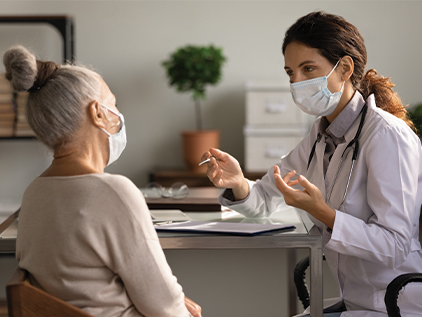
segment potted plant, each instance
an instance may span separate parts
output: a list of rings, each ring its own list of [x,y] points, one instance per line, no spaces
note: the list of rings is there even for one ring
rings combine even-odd
[[[221,49],[212,45],[208,46],[198,46],[188,45],[178,49],[170,55],[169,59],[162,62],[162,66],[166,69],[166,73],[169,80],[169,85],[174,86],[178,92],[190,92],[195,105],[196,130],[190,131],[183,131],[182,135],[184,158],[190,170],[197,171],[204,171],[206,167],[198,167],[198,163],[201,155],[211,147],[219,147],[219,131],[215,130],[203,130],[201,108],[201,100],[205,100],[205,88],[209,85],[216,85],[221,79],[221,72],[222,66],[226,60]]]
[[[419,104],[417,105],[408,111],[408,114],[410,119],[414,124],[417,131],[418,136],[422,139],[422,104]]]

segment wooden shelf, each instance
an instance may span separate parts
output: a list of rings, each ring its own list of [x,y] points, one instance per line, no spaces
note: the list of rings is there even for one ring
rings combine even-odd
[[[63,40],[63,63],[75,61],[74,28],[73,17],[64,15],[45,15],[33,16],[35,15],[27,16],[0,16],[0,23],[9,23],[16,24],[14,23],[25,24],[23,23],[30,24],[48,24],[57,29],[59,33]],[[36,140],[37,138],[33,136],[23,137],[24,136],[1,137],[0,135],[0,140]]]
[[[0,23],[43,23],[49,24],[57,29],[63,39],[63,63],[66,63],[67,61],[74,62],[75,58],[74,37],[74,29],[73,18],[69,16],[61,15],[55,15],[53,16],[0,16]]]

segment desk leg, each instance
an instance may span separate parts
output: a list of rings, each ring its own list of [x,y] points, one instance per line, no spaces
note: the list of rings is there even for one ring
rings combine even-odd
[[[296,249],[287,249],[287,255],[288,259],[287,268],[288,289],[289,303],[289,316],[292,316],[297,314],[297,296],[296,287],[294,281],[294,271],[296,264],[297,260],[296,253]]]
[[[310,250],[310,284],[311,292],[310,297],[311,317],[323,317],[323,282],[322,284],[323,276],[323,266],[322,268],[323,260],[323,253],[321,247],[312,247]]]

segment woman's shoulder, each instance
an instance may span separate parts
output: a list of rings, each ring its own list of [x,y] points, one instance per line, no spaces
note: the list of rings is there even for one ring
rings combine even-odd
[[[95,219],[100,215],[101,221],[95,220],[103,225],[108,231],[113,232],[112,228],[116,229],[124,227],[127,232],[134,236],[141,226],[142,235],[151,236],[145,228],[143,223],[151,223],[151,216],[143,196],[140,190],[128,177],[121,175],[105,173],[98,174],[92,174],[86,177],[86,181],[91,183],[88,188],[90,194],[86,196],[91,206],[95,206],[88,217]],[[110,226],[111,222],[114,225]]]
[[[421,155],[421,145],[419,137],[415,133],[403,120],[386,111],[376,107],[374,98],[368,97],[374,100],[368,102],[368,110],[361,136],[362,143],[362,149],[373,149],[366,153],[383,153],[380,155],[386,155],[390,157],[392,152],[397,153],[405,151],[414,153],[417,157]]]
[[[109,193],[109,194],[118,196],[123,201],[127,204],[133,200],[138,203],[140,202],[144,203],[144,199],[142,194],[139,188],[127,177],[122,175],[105,173],[95,174],[92,176],[98,180],[96,181],[101,183],[101,187],[103,190],[103,194]]]
[[[112,186],[113,187],[118,186],[115,188],[127,187],[132,188],[130,187],[134,187],[136,188],[135,184],[127,177],[122,175],[116,174],[102,173],[98,173],[100,174],[92,174],[92,177],[96,179],[100,182],[106,185]]]
[[[132,181],[128,178],[126,176],[106,173],[97,173],[93,174],[88,174],[71,176],[55,177],[38,177],[29,185],[26,191],[27,195],[29,194],[37,196],[44,193],[48,195],[55,193],[57,197],[72,194],[77,196],[79,200],[94,199],[97,197],[107,198],[119,201],[123,203],[128,200],[139,201],[139,200],[144,201],[143,197],[140,191]],[[95,192],[95,196],[91,195]]]
[[[406,123],[406,122],[390,113],[376,106],[374,95],[368,97],[367,103],[368,105],[367,122],[368,122],[367,126],[371,131],[375,132],[398,133],[403,135],[410,136],[417,138],[416,134],[412,130]]]

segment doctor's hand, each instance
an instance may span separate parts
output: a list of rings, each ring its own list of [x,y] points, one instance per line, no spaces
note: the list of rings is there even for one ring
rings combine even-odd
[[[279,166],[274,166],[274,176],[277,188],[283,195],[287,205],[299,208],[304,210],[323,223],[332,229],[334,225],[335,215],[336,214],[335,210],[326,204],[320,190],[315,185],[311,183],[303,176],[299,175],[297,180],[290,180],[296,173],[294,170],[281,177]],[[298,184],[304,188],[303,190],[292,188],[292,186]]]
[[[193,301],[187,297],[185,295],[185,305],[192,317],[202,317],[201,312],[202,310],[200,306]]]
[[[201,157],[202,161],[211,157],[210,161],[207,164],[208,168],[207,171],[207,175],[210,180],[216,187],[225,188],[231,188],[236,200],[243,200],[249,193],[249,185],[244,176],[238,161],[230,155],[217,149],[212,148]]]

